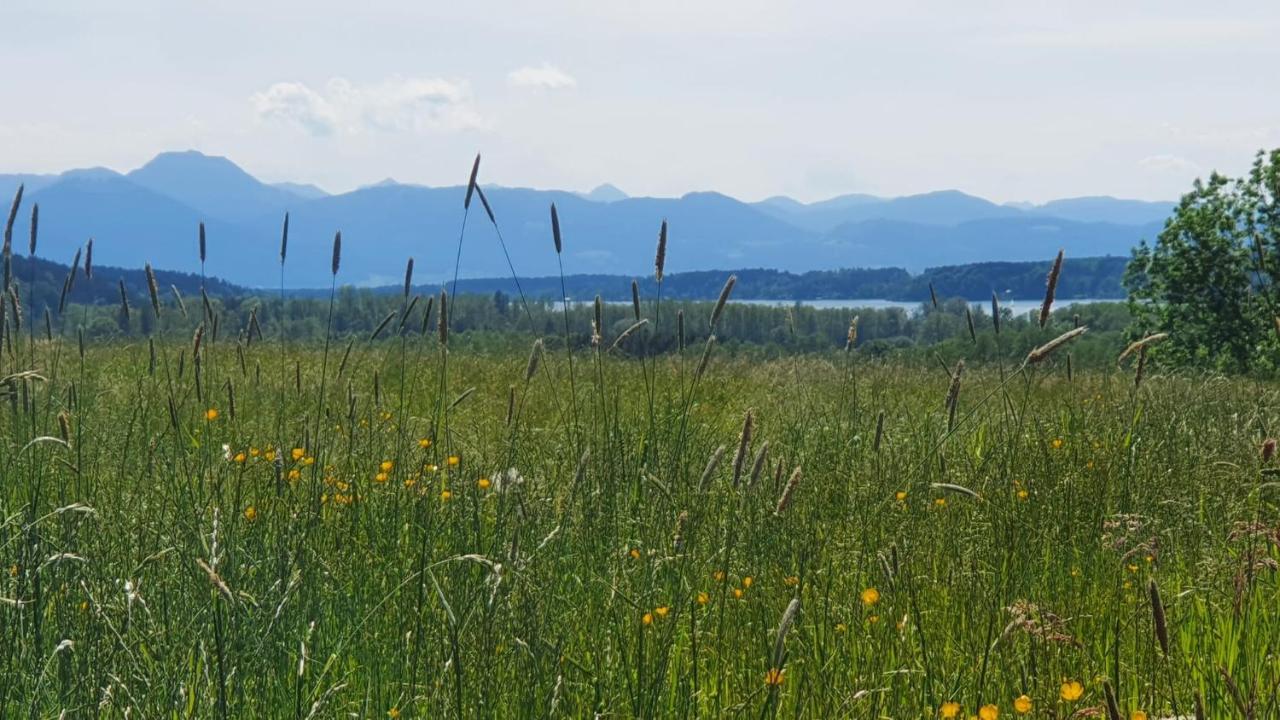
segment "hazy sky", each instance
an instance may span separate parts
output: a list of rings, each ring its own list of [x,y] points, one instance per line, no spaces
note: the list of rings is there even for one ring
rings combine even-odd
[[[3,0],[0,17],[0,172],[55,171],[97,164],[128,171],[162,150],[193,148],[227,156],[266,181],[298,180],[339,192],[388,177],[433,185],[462,183],[475,151],[484,152],[484,182],[583,190],[610,181],[632,194],[671,195],[710,188],[749,200],[784,193],[809,201],[852,191],[895,195],[953,187],[1001,201],[1095,194],[1155,199],[1175,198],[1196,177],[1214,169],[1240,173],[1258,148],[1280,146],[1280,2],[1128,1],[761,2],[754,0],[611,0],[514,2],[189,0]]]

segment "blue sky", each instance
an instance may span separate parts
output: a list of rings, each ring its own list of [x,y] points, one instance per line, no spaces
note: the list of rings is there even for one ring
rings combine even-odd
[[[710,188],[749,200],[784,193],[807,201],[855,191],[894,195],[954,187],[1003,202],[1096,194],[1171,199],[1211,169],[1241,173],[1258,148],[1280,146],[1280,96],[1274,79],[1280,60],[1280,3],[1254,2],[777,2],[702,0],[486,2],[312,1],[6,0],[1,11],[0,172],[49,172],[97,164],[128,171],[162,150],[193,148],[230,157],[263,180],[312,182],[334,192],[392,177],[405,183],[462,183],[475,151],[485,154],[484,180],[499,184],[584,190],[608,181],[633,194],[670,195]]]

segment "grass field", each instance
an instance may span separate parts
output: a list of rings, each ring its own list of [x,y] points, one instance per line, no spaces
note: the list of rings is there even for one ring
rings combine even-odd
[[[843,351],[760,363],[723,359],[701,347],[646,361],[600,347],[573,357],[536,345],[530,357],[448,353],[437,334],[323,347],[204,337],[191,344],[89,345],[32,339],[24,332],[9,337],[0,395],[0,717],[960,717],[1280,718],[1278,489],[1258,449],[1280,422],[1280,391],[1250,380],[1149,374],[1136,389],[1132,371],[1066,374],[1067,346],[1036,366],[968,369],[954,382],[942,368],[904,368]]]

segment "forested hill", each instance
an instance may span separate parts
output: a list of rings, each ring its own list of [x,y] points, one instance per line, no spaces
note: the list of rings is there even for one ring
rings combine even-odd
[[[901,268],[851,269],[797,273],[765,269],[700,271],[665,275],[662,294],[673,299],[715,299],[729,274],[739,277],[733,296],[738,299],[791,300],[850,299],[880,299],[921,303],[930,299],[930,283],[940,298],[960,297],[971,300],[989,300],[993,291],[1005,299],[1033,299],[1042,297],[1051,259],[1040,262],[989,262],[931,268],[916,276]],[[1068,258],[1069,273],[1064,271],[1056,294],[1063,298],[1122,299],[1125,295],[1121,281],[1128,259],[1123,257]],[[631,277],[616,275],[566,275],[565,288],[570,298],[590,298],[598,294],[607,300],[629,300]],[[510,277],[459,280],[458,291],[477,294],[515,291]],[[559,277],[520,278],[520,286],[529,297],[560,298],[561,288]],[[638,279],[641,292],[649,298],[658,290],[652,276]]]
[[[915,276],[900,268],[850,269],[796,273],[765,269],[718,270],[668,274],[664,279],[662,294],[669,299],[702,300],[715,299],[729,274],[738,275],[734,298],[776,300],[869,299],[922,302],[930,299],[930,283],[940,299],[958,297],[976,301],[989,299],[993,290],[1003,299],[1032,299],[1042,297],[1050,259],[1040,262],[993,262],[936,267]],[[1069,258],[1056,293],[1061,298],[1123,299],[1122,277],[1128,259],[1121,257]],[[132,300],[146,302],[147,288],[144,270],[95,266],[93,280],[87,282],[80,271],[67,302],[78,304],[118,304],[121,281]],[[45,305],[57,308],[69,265],[17,255],[13,259],[13,276],[22,287],[23,302],[34,288],[33,305],[39,314]],[[571,298],[584,299],[599,295],[608,300],[629,300],[632,277],[617,275],[566,275],[565,288]],[[183,297],[198,297],[202,284],[200,275],[156,269],[159,290],[169,296],[175,287]],[[515,283],[509,278],[460,279],[458,293],[487,294],[516,292]],[[559,299],[561,291],[560,277],[520,278],[520,286],[530,298]],[[272,294],[270,290],[245,288],[211,277],[202,281],[210,297],[228,298]],[[658,290],[652,276],[637,278],[642,294],[651,298]],[[289,290],[289,296],[300,297],[326,295],[327,289]],[[370,288],[375,293],[402,291],[402,285]],[[440,285],[415,285],[417,292],[434,293]]]

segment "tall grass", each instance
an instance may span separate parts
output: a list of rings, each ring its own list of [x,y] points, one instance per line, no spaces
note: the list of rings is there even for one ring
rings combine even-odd
[[[399,308],[373,334],[397,332],[398,340],[356,342],[332,328],[340,239],[335,237],[325,343],[252,343],[258,315],[217,342],[220,313],[163,313],[165,326],[193,338],[190,346],[157,332],[146,350],[118,342],[87,342],[77,371],[58,373],[59,339],[29,337],[29,352],[0,355],[0,717],[161,716],[203,717],[927,717],[1014,716],[1029,703],[1031,717],[1277,716],[1280,528],[1273,433],[1280,420],[1280,391],[1265,382],[1162,372],[1157,338],[1140,341],[1141,384],[1113,369],[1065,374],[1065,351],[1084,327],[1045,340],[1012,370],[971,363],[941,372],[861,356],[854,319],[843,349],[763,363],[716,355],[717,337],[732,337],[730,277],[715,305],[691,306],[708,329],[692,374],[679,355],[628,354],[650,321],[640,310],[620,334],[600,303],[591,327],[574,328],[566,305],[563,354],[538,336],[518,354],[459,351],[445,289],[414,324],[411,264]],[[590,331],[594,346],[575,352],[569,336]],[[153,315],[168,305],[148,274]],[[591,372],[577,388],[573,363]],[[334,368],[331,343],[347,346]]]

